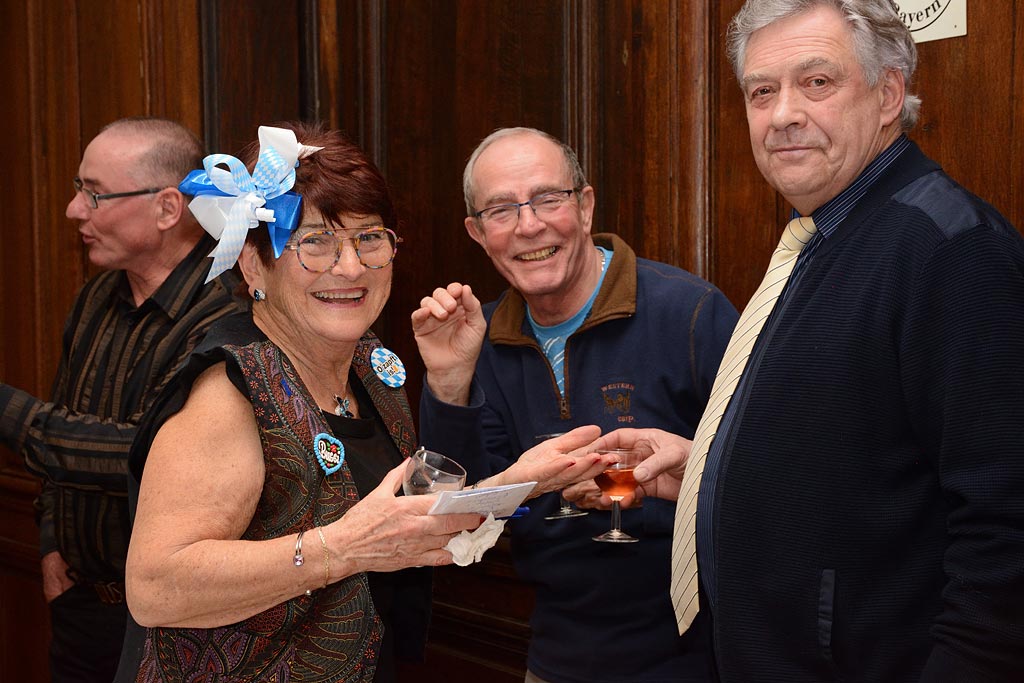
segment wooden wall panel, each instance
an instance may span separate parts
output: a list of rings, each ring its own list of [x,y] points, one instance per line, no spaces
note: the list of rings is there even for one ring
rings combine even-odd
[[[995,2],[968,2],[967,36],[920,44],[916,91],[922,98],[921,118],[912,135],[925,152],[938,160],[952,177],[1008,215],[1017,210],[1017,228],[1024,229],[1020,216],[1022,185],[1021,139],[1024,134],[1024,106],[1021,96],[1024,80],[1021,7],[1003,0]],[[1011,154],[1016,154],[1016,163],[1011,162]]]
[[[735,76],[725,55],[724,32],[729,20],[742,5],[742,0],[725,0],[717,4],[712,21],[710,48],[719,61],[712,80],[711,123],[713,134],[710,178],[713,208],[709,223],[709,247],[711,251],[708,272],[704,275],[722,289],[737,308],[741,309],[760,282],[771,254],[778,242],[785,209],[782,200],[766,183],[755,165],[751,151],[743,101]]]
[[[143,44],[139,3],[125,0],[99,3],[82,3],[75,8],[78,68],[78,81],[83,87],[80,98],[80,126],[83,146],[110,120],[110,111],[121,112],[125,115],[141,115],[145,113],[146,99]],[[97,86],[102,83],[103,87],[90,92],[85,86]]]
[[[107,122],[125,116],[148,114],[175,117],[199,131],[199,24],[195,0],[113,0],[103,3],[80,0],[29,0],[0,3],[0,52],[7,105],[0,114],[4,134],[0,151],[9,168],[4,204],[5,228],[0,254],[0,379],[42,397],[47,396],[59,357],[62,325],[77,291],[91,272],[76,225],[64,216],[83,147]],[[0,679],[32,683],[49,680],[47,661],[49,626],[39,577],[38,534],[31,506],[39,483],[25,471],[20,456],[0,447]]]
[[[203,132],[202,105],[201,61],[199,11],[197,0],[152,0],[140,6],[145,94],[145,110],[179,122],[201,136]]]
[[[31,295],[26,295],[24,283],[32,282],[35,233],[27,227],[33,225],[33,203],[29,197],[9,199],[5,208],[7,224],[25,228],[6,231],[0,245],[0,302],[0,330],[7,332],[0,353],[0,377],[27,385],[34,382],[30,364],[24,362],[39,345],[35,343],[35,332],[31,327],[36,303]],[[20,169],[23,174],[30,174],[35,162],[31,149],[20,141],[31,129],[32,113],[28,106],[5,106],[3,117],[9,129],[17,134],[0,136],[0,153],[11,169]],[[17,64],[29,54],[29,8],[19,3],[2,3],[0,7],[0,26],[9,27],[0,37],[0,58],[3,64]],[[4,77],[5,88],[9,93],[9,102],[29,103],[33,84],[27,69],[11,69]],[[11,459],[0,450],[0,464],[6,467]],[[18,328],[19,334],[12,333]]]
[[[19,178],[30,180],[23,193],[15,193],[11,200],[18,205],[23,204],[31,218],[23,234],[32,238],[32,248],[21,253],[32,258],[18,259],[16,270],[10,274],[21,280],[13,282],[21,292],[25,283],[31,283],[29,296],[17,298],[31,306],[27,319],[33,321],[31,345],[11,361],[18,372],[30,371],[32,388],[47,390],[57,365],[59,343],[64,317],[85,274],[85,258],[80,237],[63,213],[72,193],[71,178],[76,174],[80,154],[78,116],[78,82],[66,83],[66,75],[77,73],[78,57],[62,48],[66,35],[77,36],[76,13],[70,2],[56,3],[34,2],[26,4],[26,31],[31,38],[28,50],[7,64],[24,64],[31,83],[28,95],[18,108],[30,118],[18,124],[23,125],[15,142],[20,152],[27,155],[26,175]]]
[[[30,0],[0,3],[0,50],[9,105],[0,114],[7,135],[0,144],[11,171],[4,209],[8,225],[0,255],[0,379],[45,396],[58,360],[62,322],[78,288],[91,271],[75,227],[63,214],[83,146],[104,124],[123,115],[168,115],[204,133],[211,151],[236,152],[263,124],[284,119],[321,119],[350,133],[386,172],[404,222],[392,298],[376,328],[410,368],[408,387],[415,403],[422,374],[407,318],[421,296],[455,278],[471,283],[486,301],[505,288],[482,251],[464,232],[461,175],[465,160],[480,139],[499,126],[526,125],[545,129],[574,145],[597,193],[596,229],[620,233],[644,256],[668,261],[713,280],[740,307],[756,286],[790,208],[764,181],[752,160],[742,100],[724,53],[724,28],[743,0],[625,0],[609,3],[598,0],[291,0]],[[1022,1],[969,2],[968,37],[923,44],[917,87],[924,100],[922,123],[912,136],[955,177],[1024,227],[1024,26]],[[404,681],[519,681],[522,675],[533,591],[514,577],[504,543],[471,568],[444,568],[437,574],[435,619],[428,664],[405,669]],[[14,453],[0,451],[0,680],[44,681],[48,629],[40,592],[31,502],[37,486]]]
[[[655,2],[610,3],[603,5],[602,32],[597,51],[600,71],[589,85],[601,113],[595,133],[600,147],[593,182],[598,199],[597,228],[619,233],[643,257],[670,262],[699,273],[706,265],[706,250],[693,239],[701,235],[708,211],[707,174],[708,94],[707,6],[703,3]]]
[[[1002,167],[1008,172],[1011,191],[1010,204],[1005,207],[1010,218],[1019,230],[1024,232],[1024,97],[1020,97],[1024,90],[1024,19],[1024,6],[1019,2],[1014,2],[1011,23],[1015,28],[1012,52],[1008,56],[1009,67],[1012,78],[1014,95],[1009,103],[1003,103],[999,110],[1004,115],[1008,115],[1012,124],[1011,137],[1002,148],[1004,156],[1002,160],[1010,162]]]
[[[205,140],[210,152],[236,154],[243,146],[257,137],[258,126],[284,120],[302,118],[301,46],[304,36],[305,4],[297,2],[283,3],[272,0],[201,0],[200,11],[203,34],[203,99]]]

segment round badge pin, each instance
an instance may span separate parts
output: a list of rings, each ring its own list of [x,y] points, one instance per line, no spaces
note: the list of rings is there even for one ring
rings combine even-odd
[[[406,370],[401,360],[391,351],[382,346],[373,350],[370,357],[371,365],[377,377],[387,386],[393,388],[401,387],[406,379]]]
[[[345,455],[345,448],[341,441],[326,433],[321,433],[316,435],[314,442],[314,448],[318,462],[328,476],[336,472],[341,468]]]

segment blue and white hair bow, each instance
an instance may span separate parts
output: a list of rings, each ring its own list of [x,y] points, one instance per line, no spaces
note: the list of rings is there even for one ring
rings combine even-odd
[[[207,282],[233,266],[241,252],[248,230],[257,227],[260,221],[267,223],[275,258],[279,258],[292,231],[296,228],[301,217],[301,196],[290,191],[295,181],[295,169],[299,159],[321,149],[299,144],[293,131],[274,127],[260,126],[258,134],[261,150],[251,176],[240,159],[224,154],[212,154],[204,158],[204,170],[192,171],[179,185],[180,192],[194,196],[188,207],[206,231],[219,241],[210,255],[214,260],[207,278]],[[229,171],[217,167],[218,163],[226,165]]]

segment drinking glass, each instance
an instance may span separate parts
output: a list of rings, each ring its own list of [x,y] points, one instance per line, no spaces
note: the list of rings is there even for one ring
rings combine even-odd
[[[467,474],[464,468],[453,460],[441,454],[421,447],[410,458],[406,465],[403,481],[403,490],[406,495],[430,494],[445,490],[457,491],[463,489]]]
[[[549,515],[545,516],[545,520],[555,520],[572,518],[586,516],[588,512],[575,507],[568,501],[564,497],[560,491],[559,495],[560,505],[556,511]],[[560,436],[565,433],[552,433],[548,434],[542,434],[535,437],[535,443],[539,444],[549,439]]]
[[[636,489],[636,482],[633,473],[634,467],[650,454],[649,450],[634,448],[612,449],[596,451],[602,454],[613,454],[619,457],[617,462],[608,466],[594,479],[600,489],[612,499],[611,529],[603,534],[593,537],[593,541],[617,543],[630,543],[639,541],[621,530],[620,500]]]

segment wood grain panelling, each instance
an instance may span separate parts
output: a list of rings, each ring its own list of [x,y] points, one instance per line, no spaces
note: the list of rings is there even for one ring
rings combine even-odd
[[[48,616],[39,578],[38,534],[32,513],[31,502],[35,494],[34,483],[0,474],[0,680],[39,683],[49,680],[45,659],[49,638]]]
[[[1021,157],[1013,164],[1003,164],[1000,160],[1008,161],[1015,137],[1018,152],[1024,129],[1024,104],[1021,99],[1024,77],[1020,26],[1022,9],[1005,0],[990,2],[972,2],[968,4],[968,36],[919,44],[919,62],[916,85],[911,86],[923,99],[920,120],[912,135],[925,152],[935,158],[952,177],[1008,215],[1021,198]],[[1018,217],[1017,228],[1024,228]]]
[[[24,27],[29,43],[26,50],[4,63],[24,65],[30,82],[27,97],[12,108],[28,118],[17,121],[19,133],[13,143],[26,164],[17,166],[24,172],[11,178],[15,182],[24,182],[23,191],[11,193],[10,202],[28,218],[17,233],[25,238],[10,268],[4,267],[4,279],[18,296],[7,300],[15,305],[21,316],[15,343],[27,341],[28,346],[15,346],[7,366],[23,385],[47,390],[57,363],[63,318],[84,275],[84,254],[80,238],[63,213],[72,192],[71,179],[76,173],[80,150],[79,145],[77,82],[67,83],[65,75],[77,73],[78,58],[61,48],[66,35],[77,35],[73,3],[32,2],[25,5]]]
[[[258,126],[278,121],[302,118],[303,90],[299,63],[306,64],[301,47],[305,29],[315,34],[315,26],[306,22],[307,3],[270,0],[201,0],[201,13],[204,58],[203,81],[205,139],[211,152],[235,154],[246,144],[256,138]],[[314,113],[310,111],[304,118],[312,118]]]
[[[25,362],[35,350],[41,350],[36,338],[36,331],[32,328],[36,303],[25,284],[32,282],[35,233],[30,228],[33,224],[33,200],[29,196],[9,197],[5,203],[5,223],[9,226],[0,240],[0,302],[0,329],[4,334],[0,356],[0,377],[27,386],[35,383],[31,363]],[[0,152],[11,170],[30,177],[36,160],[29,145],[25,144],[24,139],[31,129],[33,114],[29,106],[31,90],[34,86],[28,69],[12,69],[7,67],[4,74],[4,89],[8,94],[8,103],[23,103],[22,106],[4,106],[3,116],[9,130],[17,134],[0,136]],[[0,59],[5,66],[24,63],[30,50],[29,8],[21,3],[1,3],[0,8],[0,26],[9,27],[0,36]],[[6,467],[13,459],[0,450],[0,465]],[[20,189],[24,192],[32,192],[26,182]]]
[[[707,60],[706,37],[707,9],[703,3],[653,1],[598,4],[603,16],[598,77],[590,84],[591,97],[595,98],[601,113],[595,136],[599,141],[598,168],[593,180],[600,210],[595,220],[597,229],[619,233],[643,257],[670,262],[699,273],[707,261],[703,246],[693,239],[703,234],[708,202],[706,182],[708,122]]]
[[[0,379],[45,398],[58,362],[63,323],[75,295],[91,271],[75,224],[64,216],[83,147],[107,122],[125,116],[149,114],[176,118],[199,131],[199,22],[195,0],[109,0],[103,3],[84,0],[29,0],[0,3],[0,56],[6,105],[0,113],[0,124],[5,132],[0,150],[9,170],[4,191],[4,235],[0,250]],[[25,472],[20,456],[0,448],[0,681],[47,681],[48,621],[39,579],[38,534],[31,505],[39,483]]]
[[[711,255],[707,277],[721,289],[740,310],[760,282],[770,255],[778,242],[784,208],[782,200],[766,183],[755,165],[751,151],[743,101],[735,76],[725,55],[724,34],[729,20],[742,5],[742,0],[725,0],[715,5],[711,48],[719,65],[712,79],[711,121],[714,133],[713,160],[710,170],[714,210],[709,221]]]
[[[146,101],[145,110],[179,122],[198,134],[203,133],[202,106],[199,8],[196,0],[151,0],[140,5],[145,93]]]
[[[1011,193],[1011,204],[1005,208],[1009,211],[1008,216],[1020,231],[1024,232],[1024,4],[1014,1],[1011,13],[1011,24],[1016,28],[1012,52],[1004,58],[1008,64],[1013,81],[1012,100],[997,111],[1002,115],[1009,115],[1011,123],[1011,138],[1003,149],[1002,162],[1009,162],[1002,167],[1008,170]],[[973,120],[969,125],[976,125]]]
[[[493,299],[505,286],[480,248],[464,232],[461,172],[478,141],[497,127],[523,125],[544,129],[574,145],[597,195],[596,230],[618,232],[644,256],[683,266],[715,282],[740,307],[758,284],[790,207],[761,178],[751,155],[743,102],[724,52],[725,27],[742,0],[325,0],[27,0],[0,3],[0,56],[6,105],[0,112],[0,152],[8,165],[0,262],[0,378],[45,397],[57,363],[63,320],[80,285],[91,271],[74,224],[63,216],[83,146],[105,123],[125,115],[168,115],[203,133],[211,151],[233,153],[256,136],[256,126],[284,119],[321,119],[348,132],[382,168],[390,183],[403,221],[391,299],[375,329],[409,367],[407,387],[415,404],[422,373],[408,319],[421,297],[452,280],[470,282],[483,300]],[[913,137],[956,178],[1024,226],[1024,0],[969,2],[968,36],[923,44],[916,89],[924,100],[922,120]],[[522,681],[533,589],[515,578],[504,542],[477,566],[438,570],[432,639],[427,664],[406,669],[402,681]],[[0,680],[46,681],[47,618],[40,591],[31,503],[38,483],[24,472],[20,457],[0,448]]]
[[[74,10],[77,21],[76,33],[77,37],[78,79],[80,87],[80,126],[83,146],[110,120],[110,111],[126,113],[122,115],[143,115],[146,111],[145,56],[142,51],[144,39],[139,3],[132,1],[116,0],[112,2],[82,2]]]

